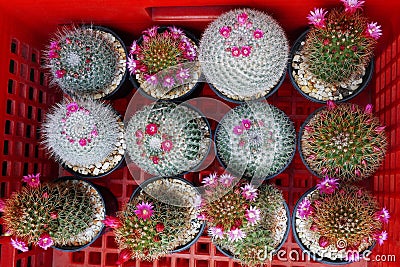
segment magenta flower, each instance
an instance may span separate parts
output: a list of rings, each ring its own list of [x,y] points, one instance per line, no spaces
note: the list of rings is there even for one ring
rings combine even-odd
[[[165,76],[162,85],[163,83],[163,86],[170,89],[171,88],[175,85],[175,81],[172,76]]]
[[[208,231],[210,236],[213,238],[218,239],[222,239],[224,237],[224,233],[222,229],[219,227],[209,227],[209,231]]]
[[[170,31],[171,35],[174,39],[178,39],[179,38],[184,34],[182,29],[180,29],[174,26],[170,26],[172,27],[168,27],[169,31]]]
[[[26,176],[23,176],[22,181],[27,183],[30,187],[38,187],[40,184],[40,173],[38,173],[34,175],[32,174],[30,174]]]
[[[122,225],[121,221],[116,217],[106,215],[105,219],[102,221],[105,226],[108,227],[115,229],[121,227]]]
[[[140,49],[139,45],[138,45],[136,40],[135,40],[130,47],[130,49],[129,54],[132,55],[137,53],[141,50]]]
[[[131,74],[134,74],[138,68],[138,61],[134,60],[131,56],[129,58],[128,56],[127,67],[128,69]]]
[[[24,241],[18,240],[18,238],[13,239],[12,237],[11,239],[11,243],[14,248],[19,250],[23,252],[27,252],[29,250],[27,245]]]
[[[378,241],[379,245],[383,245],[384,241],[387,240],[388,236],[388,233],[385,231],[381,231],[383,232],[377,233],[374,234],[374,238]]]
[[[334,101],[330,100],[328,100],[327,103],[327,109],[330,110],[334,110],[337,106]]]
[[[4,212],[6,205],[4,200],[2,199],[0,199],[0,212]]]
[[[245,216],[248,221],[252,226],[256,224],[260,219],[260,210],[258,208],[249,206],[251,207],[247,210],[246,211]]]
[[[338,187],[338,179],[334,178],[329,178],[331,177],[326,176],[324,180],[323,180],[317,184],[317,189],[318,189],[320,193],[329,194],[331,194],[335,192],[335,191]]]
[[[79,145],[83,147],[87,145],[87,140],[84,138],[83,138],[79,140]]]
[[[236,228],[234,229],[232,229],[229,231],[228,232],[229,241],[234,242],[238,240],[240,240],[246,237],[246,233],[241,230],[242,229]]]
[[[213,187],[217,185],[218,183],[217,177],[217,173],[213,173],[203,179],[202,182],[206,186],[211,186]]]
[[[53,241],[51,237],[48,233],[44,233],[42,234],[41,234],[38,243],[37,241],[37,245],[45,250],[53,245],[54,242]]]
[[[235,46],[231,48],[231,50],[232,56],[236,57],[240,56],[240,52],[241,53],[239,48]]]
[[[240,25],[245,25],[247,23],[248,15],[244,12],[241,13],[237,16],[238,22]]]
[[[375,132],[378,134],[383,133],[381,132],[385,132],[384,131],[386,127],[387,126],[379,126],[375,128]]]
[[[235,177],[230,174],[226,173],[222,174],[219,178],[219,182],[223,185],[227,187],[229,187],[232,183],[235,178]]]
[[[66,108],[68,112],[73,113],[79,110],[79,106],[76,102],[72,102],[68,104],[67,104]]]
[[[243,187],[241,187],[242,191],[242,196],[247,200],[248,200],[252,201],[256,199],[258,195],[257,189],[252,186],[253,185],[247,184]]]
[[[150,135],[155,135],[157,133],[158,129],[157,125],[152,123],[150,124],[148,124],[145,129],[146,133]]]
[[[345,7],[345,11],[350,13],[354,13],[357,9],[361,8],[365,1],[353,0],[341,0]]]
[[[236,125],[233,129],[233,133],[236,135],[241,135],[243,133],[244,129],[243,125],[238,125],[237,127]]]
[[[263,36],[263,31],[260,29],[256,29],[253,33],[253,37],[256,39],[261,39]]]
[[[314,26],[318,28],[322,28],[325,27],[325,16],[327,13],[328,12],[321,8],[314,8],[314,10],[312,11],[310,11],[310,13],[307,17],[308,21],[309,19],[309,24],[313,24]]]
[[[205,214],[198,214],[196,218],[199,220],[206,220],[207,218]]]
[[[191,46],[187,46],[189,47],[183,52],[183,57],[189,60],[190,61],[191,61],[195,60],[197,56],[197,52],[196,49]]]
[[[381,26],[376,24],[378,23],[376,22],[372,23],[369,23],[367,26],[366,32],[367,36],[368,36],[376,40],[380,38],[382,34]]]
[[[163,151],[168,152],[173,148],[173,144],[172,141],[168,140],[166,140],[161,143],[161,148]]]
[[[329,245],[329,241],[327,237],[323,236],[322,235],[319,239],[319,246],[323,248],[327,247]]]
[[[231,27],[227,26],[223,26],[225,27],[221,27],[219,31],[220,34],[225,38],[229,38],[230,36],[231,31]]]
[[[153,214],[154,213],[152,203],[144,202],[137,204],[136,207],[135,213],[138,218],[145,220],[149,219]]]
[[[98,132],[97,129],[93,129],[91,132],[91,134],[93,137],[97,137],[98,136]]]
[[[248,119],[244,119],[243,121],[242,119],[242,123],[243,127],[247,130],[248,128],[249,130],[252,124],[250,120]]]
[[[385,208],[382,209],[382,210],[375,213],[375,219],[381,221],[383,223],[388,223],[388,221],[390,217],[389,211]]]
[[[64,77],[66,75],[66,71],[62,69],[63,70],[57,70],[55,74],[57,79],[58,77],[59,79]]]
[[[149,28],[141,33],[148,35],[150,37],[155,37],[157,33],[159,27],[158,26],[154,26],[150,28]]]
[[[158,84],[158,80],[156,74],[152,75],[145,74],[145,76],[146,82],[153,86],[156,86]]]
[[[130,260],[132,257],[133,256],[131,251],[128,249],[123,249],[120,253],[118,259],[116,263],[117,265],[121,265],[126,262]]]
[[[48,58],[50,59],[59,58],[59,54],[55,51],[54,50],[50,50],[48,54]]]
[[[154,156],[151,158],[154,164],[158,164],[159,162],[159,157],[155,156]]]
[[[187,80],[190,76],[189,69],[179,68],[181,69],[177,72],[176,77],[181,83],[184,83],[186,79]]]
[[[373,105],[371,104],[367,104],[365,108],[364,113],[370,115],[368,114],[372,114]]]
[[[248,57],[250,55],[251,51],[251,46],[243,46],[241,49],[241,53],[244,57]]]
[[[313,211],[313,209],[311,205],[311,202],[307,199],[305,197],[299,205],[297,210],[300,217],[304,219],[311,215]]]
[[[58,45],[60,44],[56,41],[52,41],[51,43],[50,41],[50,49],[53,50],[59,50],[62,48]]]

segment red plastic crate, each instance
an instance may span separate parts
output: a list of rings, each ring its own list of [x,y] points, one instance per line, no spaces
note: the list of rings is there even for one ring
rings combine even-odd
[[[200,35],[208,23],[222,12],[238,6],[252,7],[269,12],[280,22],[292,42],[306,27],[306,15],[314,6],[327,7],[338,5],[339,0],[304,0],[282,1],[276,0],[230,1],[228,5],[221,0],[194,0],[190,2],[169,0],[136,2],[125,0],[83,1],[37,1],[15,0],[12,4],[7,1],[0,0],[0,130],[0,197],[5,198],[20,187],[21,176],[26,173],[41,172],[44,178],[48,179],[65,173],[46,154],[39,146],[37,133],[47,108],[61,98],[61,93],[49,87],[44,71],[40,67],[41,51],[58,25],[73,22],[90,22],[107,26],[120,32],[127,45],[146,27],[156,24],[172,24],[185,27]],[[370,262],[362,261],[350,266],[399,266],[400,226],[399,218],[400,212],[400,50],[400,2],[396,0],[389,1],[367,0],[364,9],[372,21],[380,21],[384,34],[375,53],[376,68],[373,80],[367,89],[350,102],[364,104],[372,102],[379,117],[387,126],[390,148],[383,166],[375,176],[365,182],[382,204],[390,210],[389,239],[383,246],[376,246]],[[112,235],[109,231],[91,246],[80,252],[66,253],[50,249],[46,251],[39,249],[34,249],[26,253],[18,253],[10,246],[8,237],[0,237],[0,267],[51,267],[114,266],[118,256],[118,250]],[[190,266],[231,267],[241,265],[219,253],[205,234],[187,251],[171,255],[153,263],[129,262],[123,266],[182,267]],[[291,211],[298,197],[318,181],[306,170],[297,151],[295,157],[286,170],[271,181],[280,187]],[[286,77],[282,87],[268,101],[285,111],[295,123],[296,131],[309,114],[321,105],[310,102],[296,92]],[[137,169],[133,171],[134,180],[128,169],[125,167],[93,182],[107,186],[116,196],[120,205],[126,202],[139,182],[150,176]],[[283,261],[274,256],[271,266],[326,266],[322,264],[295,257],[302,254],[291,233],[282,249],[291,260]],[[211,154],[207,160],[211,164],[203,172],[187,174],[186,178],[199,185],[201,176],[221,167]],[[113,106],[123,115],[134,90],[128,97],[111,102]],[[200,95],[217,98],[206,84]],[[397,262],[377,261],[378,257],[388,257],[395,254]]]

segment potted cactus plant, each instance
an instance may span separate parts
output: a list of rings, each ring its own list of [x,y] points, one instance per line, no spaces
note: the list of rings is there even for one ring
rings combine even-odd
[[[268,97],[276,91],[284,80],[289,50],[288,40],[281,26],[270,16],[260,11],[252,9],[235,9],[221,15],[206,28],[200,41],[199,58],[204,75],[211,88],[221,97],[232,102],[239,102]]]
[[[289,67],[289,76],[294,87],[304,96],[313,101],[323,103],[328,100],[341,101],[346,101],[357,95],[368,85],[373,73],[373,51],[379,38],[382,34],[380,26],[376,22],[370,23],[361,11],[365,1],[355,0],[341,0],[345,6],[341,8],[335,8],[330,11],[320,8],[315,8],[307,17],[311,26],[309,30],[301,35],[292,48],[291,54],[292,58]]]
[[[45,56],[45,67],[49,69],[51,79],[49,84],[58,86],[67,94],[74,97],[82,97],[96,99],[100,99],[109,98],[119,90],[127,75],[126,61],[127,59],[127,51],[122,41],[114,32],[107,28],[99,26],[82,25],[84,26],[78,26],[64,27],[57,32],[44,52]]]
[[[211,136],[210,128],[208,122],[202,114],[189,105],[177,104],[170,102],[159,102],[145,106],[134,114],[131,118],[126,118],[127,154],[128,154],[127,161],[132,162],[148,173],[159,176],[171,176],[180,174],[194,169],[201,164],[208,154],[211,143],[210,134]]]
[[[299,151],[303,162],[312,173],[317,176],[322,177],[328,176],[337,177],[344,181],[354,181],[364,179],[369,177],[376,171],[383,161],[386,153],[387,145],[387,141],[385,133],[385,127],[380,124],[378,118],[374,117],[372,113],[372,105],[367,105],[364,109],[354,104],[344,103],[336,105],[333,101],[327,101],[327,106],[319,109],[309,116],[300,129],[299,138]]]
[[[242,177],[258,179],[269,179],[283,171],[289,165],[294,155],[296,147],[296,134],[293,123],[285,113],[279,109],[264,102],[255,101],[247,103],[236,107],[226,114],[220,122],[217,127],[215,135],[215,147],[217,157],[222,165],[233,174]]]
[[[388,223],[390,216],[386,208],[381,209],[376,199],[367,191],[358,187],[343,183],[339,184],[337,179],[328,176],[319,182],[317,186],[310,189],[299,199],[294,209],[292,222],[294,236],[301,249],[307,252],[313,259],[324,263],[338,265],[358,261],[364,256],[368,256],[377,241],[381,246],[388,237],[388,233],[384,230],[384,225]]]
[[[192,184],[183,178],[175,177],[154,177],[141,184],[133,194],[130,200],[121,211],[117,213],[117,217],[107,217],[105,223],[113,229],[116,241],[121,252],[117,264],[122,264],[126,261],[133,259],[148,261],[153,261],[169,254],[181,251],[186,249],[196,242],[203,232],[205,225],[201,220],[197,219],[198,215],[198,204],[200,197],[200,193],[194,188]]]
[[[227,255],[239,260],[242,265],[249,266],[260,266],[272,259],[273,254],[277,252],[286,240],[290,227],[290,213],[280,191],[272,185],[263,184],[258,188],[227,173],[221,174],[213,173],[203,179],[204,189],[200,206],[200,217],[206,221],[208,229],[208,233],[215,245]]]
[[[43,143],[52,156],[68,170],[76,175],[87,178],[104,176],[120,166],[123,161],[126,146],[124,136],[124,126],[121,119],[111,106],[92,100],[86,100],[64,99],[63,101],[55,105],[50,112],[46,115],[46,119],[42,126]]]
[[[174,26],[166,27],[154,26],[142,32],[144,33],[141,37],[133,42],[130,48],[128,60],[128,67],[133,85],[141,91],[146,96],[154,100],[181,100],[185,98],[198,88],[200,87],[201,68],[197,58],[197,39],[190,32]]]
[[[39,174],[24,176],[22,180],[25,184],[20,191],[13,192],[9,199],[6,200],[2,208],[3,214],[3,218],[7,235],[11,235],[11,244],[20,251],[25,252],[29,250],[29,246],[33,245],[38,246],[44,249],[51,247],[65,251],[76,251],[85,248],[95,241],[100,235],[104,227],[102,222],[105,218],[106,214],[111,215],[117,210],[117,203],[115,197],[105,188],[90,183],[86,181],[70,177],[65,177],[50,183],[41,183]],[[104,193],[107,198],[102,198]]]

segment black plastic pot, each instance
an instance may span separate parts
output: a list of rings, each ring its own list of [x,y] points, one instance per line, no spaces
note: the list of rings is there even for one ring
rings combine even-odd
[[[102,199],[102,202],[105,208],[105,214],[109,216],[114,216],[118,210],[118,201],[109,189],[103,186],[97,185],[85,180],[74,177],[67,176],[63,176],[56,179],[54,182],[60,182],[70,180],[80,180],[92,186],[99,194]],[[103,224],[101,231],[88,243],[84,245],[80,246],[51,246],[54,248],[61,251],[66,252],[75,252],[84,249],[94,243],[101,235],[105,233],[105,227]]]
[[[302,251],[306,253],[314,260],[325,264],[334,265],[344,265],[352,263],[352,262],[344,260],[333,260],[325,257],[321,257],[321,256],[311,252],[301,241],[296,230],[296,216],[298,207],[302,200],[309,194],[315,190],[316,190],[316,186],[306,191],[300,198],[294,207],[292,217],[292,229],[293,235],[297,244],[298,244]],[[376,243],[374,242],[366,251],[371,251],[375,247]],[[360,257],[361,259],[364,252],[364,251],[359,253]]]
[[[130,74],[129,79],[135,88],[145,97],[151,100],[156,101],[160,100],[165,101],[177,102],[181,102],[188,99],[192,94],[198,90],[199,90],[204,86],[204,82],[200,81],[202,80],[202,74],[199,78],[199,81],[185,94],[179,97],[172,99],[158,99],[150,95],[144,91],[141,87],[139,82],[136,78],[135,75]],[[199,41],[194,34],[180,27],[186,36],[191,40],[198,46],[199,45]],[[164,32],[168,27],[164,26],[162,26],[158,28],[157,32],[160,33]],[[138,40],[137,39],[137,44],[141,44],[143,41],[143,36],[140,36]]]
[[[284,200],[283,203],[286,211],[287,219],[287,228],[284,235],[282,240],[279,244],[271,254],[276,254],[281,248],[286,241],[288,237],[290,231],[291,221],[290,211],[286,202]],[[226,256],[233,259],[240,261],[238,258],[234,257],[234,256],[231,252],[227,250],[222,248],[214,243],[214,244],[219,251]]]
[[[178,247],[171,251],[171,254],[183,251],[189,249],[193,244],[197,242],[197,241],[201,236],[205,228],[206,224],[207,223],[203,222],[198,233],[197,234],[193,239],[186,244]],[[129,201],[131,201],[149,184],[153,182],[161,179],[165,179],[166,177],[153,177],[151,178],[146,180],[137,187],[132,194]],[[176,179],[182,181],[191,186],[198,192],[200,193],[197,189],[193,184],[182,177],[176,176],[172,177],[168,177],[169,178]]]
[[[314,98],[302,91],[296,82],[292,74],[293,70],[292,63],[293,58],[301,46],[301,42],[305,40],[309,30],[307,30],[301,34],[295,42],[292,47],[290,53],[290,59],[288,65],[288,72],[290,80],[294,88],[302,95],[307,99],[314,102],[321,103],[326,103],[326,101],[321,100]],[[365,74],[363,77],[363,81],[360,85],[358,89],[354,90],[352,94],[347,96],[340,100],[335,100],[335,102],[345,102],[353,98],[363,91],[368,85],[372,78],[374,70],[374,60],[372,57],[369,64],[366,68]]]

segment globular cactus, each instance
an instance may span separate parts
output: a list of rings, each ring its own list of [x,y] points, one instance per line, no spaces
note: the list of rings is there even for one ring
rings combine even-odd
[[[368,24],[367,19],[359,10],[364,1],[352,0],[343,0],[345,8],[336,8],[328,12],[322,9],[314,9],[308,17],[310,24],[313,24],[306,38],[303,53],[305,62],[309,71],[317,78],[327,84],[338,86],[342,84],[349,84],[363,74],[373,55],[373,51],[378,39],[381,34],[380,26],[375,23]]]
[[[51,74],[51,84],[58,85],[65,93],[75,96],[95,98],[101,98],[115,90],[118,85],[122,80],[126,69],[126,53],[123,44],[110,33],[99,28],[87,26],[77,27],[66,27],[58,31],[51,40],[49,45],[44,53],[46,62],[45,67],[48,68]]]
[[[185,245],[195,238],[199,231],[201,224],[197,218],[198,212],[196,205],[196,201],[200,197],[198,192],[188,184],[176,179],[168,178],[163,178],[154,181],[145,186],[138,195],[133,196],[129,203],[111,220],[118,222],[111,225],[114,229],[116,241],[120,249],[127,252],[129,256],[122,260],[136,259],[148,261],[153,261],[168,254],[179,247]]]
[[[56,104],[46,116],[46,120],[42,125],[43,143],[57,161],[68,166],[89,166],[103,161],[112,154],[115,149],[118,149],[116,145],[120,140],[119,136],[123,133],[119,124],[119,117],[111,106],[92,100],[64,100],[63,102]]]
[[[161,176],[170,176],[179,174],[190,170],[200,164],[207,155],[211,141],[209,125],[204,117],[190,106],[159,102],[144,107],[133,115],[126,123],[127,149],[129,160],[133,162],[145,171],[151,174]]]
[[[348,181],[360,180],[371,176],[381,164],[386,154],[387,142],[385,131],[385,126],[381,126],[378,119],[372,115],[372,105],[367,105],[364,109],[354,104],[336,104],[329,100],[326,107],[318,111],[304,124],[301,139],[301,151],[303,159],[308,166],[313,171],[319,176],[323,177],[327,175],[334,177],[340,177],[341,180]]]
[[[284,112],[275,107],[264,102],[250,102],[237,107],[228,112],[220,122],[216,134],[216,141],[217,155],[229,171],[239,176],[258,179],[267,177],[278,173],[289,164],[294,154],[296,145],[295,143],[296,135],[293,123]]]
[[[288,40],[283,30],[277,22],[270,16],[260,11],[249,9],[236,9],[223,14],[210,24],[203,34],[200,42],[199,57],[203,72],[208,82],[212,84],[217,90],[225,96],[232,99],[241,101],[257,99],[266,95],[277,85],[281,77],[285,73],[289,50]]]
[[[130,73],[136,77],[142,89],[148,94],[157,99],[170,99],[179,97],[188,92],[197,81],[200,75],[200,68],[197,63],[197,46],[194,40],[188,37],[182,29],[173,26],[160,28],[157,25],[143,31],[142,39],[134,41],[129,52],[128,67]]]

